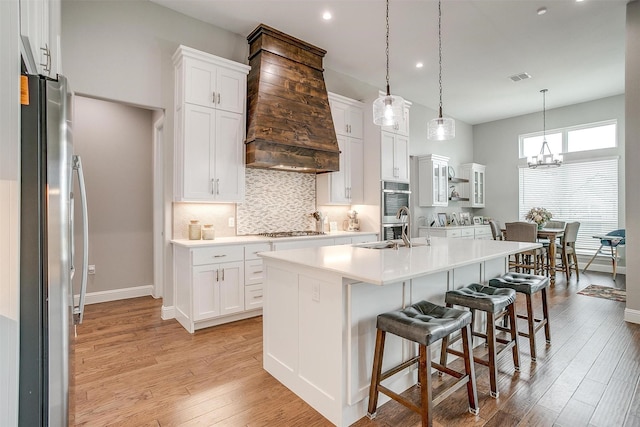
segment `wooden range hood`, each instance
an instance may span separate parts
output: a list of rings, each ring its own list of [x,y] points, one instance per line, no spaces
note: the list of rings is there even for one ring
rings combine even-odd
[[[265,168],[312,173],[339,171],[339,150],[323,75],[323,59],[326,51],[261,24],[247,38],[250,45],[249,62],[251,69],[248,78],[247,103],[248,107],[247,120],[246,167]]]

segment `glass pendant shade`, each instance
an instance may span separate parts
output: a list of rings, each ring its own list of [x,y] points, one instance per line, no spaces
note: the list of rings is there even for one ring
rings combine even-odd
[[[440,141],[449,140],[455,138],[455,122],[453,119],[449,118],[438,117],[438,118],[431,119],[428,123],[428,132],[427,136],[429,140],[435,140]]]
[[[373,104],[373,120],[374,124],[382,126],[393,126],[396,124],[401,122],[404,118],[404,100],[401,96],[385,95],[377,98]]]

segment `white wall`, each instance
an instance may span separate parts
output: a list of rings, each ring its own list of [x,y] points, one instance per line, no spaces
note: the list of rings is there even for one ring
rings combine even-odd
[[[626,78],[625,82],[626,92],[626,115],[631,119],[626,122],[626,158],[627,170],[626,181],[628,190],[626,206],[627,212],[626,232],[627,238],[627,274],[626,278],[627,294],[627,309],[625,313],[625,319],[640,324],[640,248],[638,244],[640,240],[640,201],[638,186],[640,182],[640,169],[637,164],[640,157],[640,1],[635,0],[627,4],[626,39]]]
[[[165,223],[169,225],[172,213],[173,165],[173,123],[174,75],[171,57],[177,48],[181,44],[239,62],[247,63],[248,45],[245,38],[185,16],[147,1],[129,1],[115,2],[106,0],[86,1],[62,0],[62,26],[61,47],[64,70],[74,91],[85,95],[165,110],[164,141],[165,179]],[[165,244],[165,278],[163,307],[173,307],[173,288],[172,249],[167,240]],[[165,234],[168,239],[171,235],[170,229]]]
[[[18,0],[2,0],[0,4],[0,425],[5,426],[17,425],[18,405],[19,305],[19,236],[20,124],[19,87],[20,59],[18,47],[19,33]]]
[[[480,215],[490,216],[501,222],[524,220],[518,217],[518,193],[519,177],[518,173],[519,135],[542,130],[542,112],[476,125],[473,129],[474,156],[475,162],[487,165],[486,180],[486,208],[478,211]],[[616,155],[624,159],[625,141],[624,129],[625,125],[624,94],[590,102],[554,109],[548,109],[546,113],[547,131],[559,128],[612,119],[618,119],[618,148],[609,151],[609,155]],[[621,161],[619,167],[619,220],[622,227],[625,223],[625,163]],[[553,88],[549,88],[547,100],[553,97]],[[572,157],[565,154],[565,161],[570,161]],[[538,91],[533,91],[532,96],[539,96]]]
[[[153,226],[152,137],[153,126],[152,111],[123,104],[76,96],[74,107],[74,152],[82,157],[87,192],[89,227],[89,264],[96,265],[96,274],[88,276],[87,292],[92,293],[118,290],[143,286],[151,286],[153,282],[152,237]],[[81,224],[76,220],[76,265],[80,265]],[[80,218],[80,205],[76,202],[76,218]]]

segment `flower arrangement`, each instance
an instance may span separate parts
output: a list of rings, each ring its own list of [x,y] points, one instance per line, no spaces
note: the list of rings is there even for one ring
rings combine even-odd
[[[548,221],[552,218],[553,214],[544,208],[539,207],[535,207],[530,209],[528,213],[526,214],[525,219],[533,222],[540,226]]]

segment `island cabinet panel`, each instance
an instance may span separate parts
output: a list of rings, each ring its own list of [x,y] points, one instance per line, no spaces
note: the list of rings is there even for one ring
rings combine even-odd
[[[401,308],[403,304],[403,284],[399,283],[388,286],[379,286],[363,283],[356,283],[348,286],[347,293],[347,302],[348,306],[347,315],[347,388],[348,392],[347,401],[349,405],[355,405],[368,397],[375,345],[376,329],[376,319],[379,314]],[[388,333],[385,343],[385,352],[383,360],[383,372],[402,362],[411,352],[410,344],[404,342],[398,337]],[[387,387],[402,389],[404,382],[413,380],[405,378],[410,371],[405,371],[403,375],[398,375],[386,381]],[[381,403],[387,397],[380,394]]]

